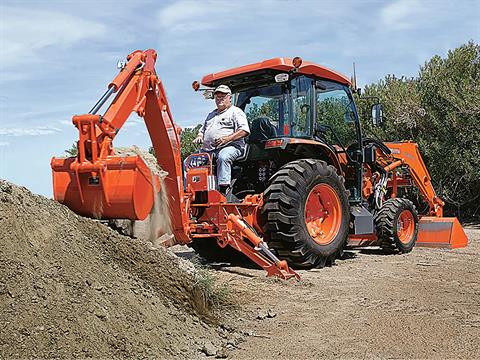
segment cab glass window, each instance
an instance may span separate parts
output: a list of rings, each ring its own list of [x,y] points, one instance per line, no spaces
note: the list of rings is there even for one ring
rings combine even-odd
[[[332,145],[347,146],[356,141],[355,116],[353,99],[351,97],[346,86],[333,82],[324,80],[315,82],[316,92],[316,115],[315,134],[327,143]],[[335,134],[331,131],[320,125],[329,125],[333,130]]]
[[[286,85],[282,84],[271,84],[271,85],[240,91],[235,97],[235,104],[242,109],[245,113],[249,122],[250,126],[258,120],[267,121],[275,128],[275,135],[279,135],[283,134],[283,128],[288,119],[287,104]]]
[[[295,137],[306,137],[311,136],[312,120],[312,108],[311,108],[313,92],[313,80],[304,76],[300,76],[291,81],[292,111],[291,135]]]

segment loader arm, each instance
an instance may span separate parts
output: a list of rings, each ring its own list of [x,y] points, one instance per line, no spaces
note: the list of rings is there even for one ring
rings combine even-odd
[[[444,203],[437,195],[432,185],[430,176],[420,153],[417,144],[412,142],[401,142],[395,143],[386,143],[387,147],[391,150],[391,155],[395,161],[387,166],[386,169],[390,171],[403,164],[408,165],[410,173],[416,185],[429,205],[429,215],[439,217],[443,217],[443,209]]]
[[[443,217],[443,209],[444,203],[438,196],[435,191],[431,182],[431,178],[420,153],[417,144],[412,142],[394,142],[390,143],[385,143],[392,152],[385,164],[384,170],[389,172],[402,165],[407,165],[411,176],[415,184],[429,205],[429,211],[427,215],[420,215],[418,235],[415,246],[449,248],[460,248],[468,245],[468,239],[458,219],[454,217]],[[393,171],[393,182],[395,185],[396,179],[396,175]],[[393,193],[396,192],[394,188]]]
[[[157,55],[154,50],[150,49],[143,52],[137,50],[127,57],[128,62],[109,85],[106,93],[88,114],[75,116],[71,119],[79,131],[78,156],[70,159],[52,158],[55,199],[66,204],[80,214],[100,218],[128,218],[134,220],[145,218],[152,208],[156,189],[154,185],[158,182],[140,157],[115,157],[112,142],[132,112],[144,118],[158,163],[162,169],[168,172],[165,182],[174,234],[178,241],[188,241],[187,228],[188,220],[182,181],[182,164],[180,154],[179,128],[174,124],[163,86],[156,74],[154,66]],[[103,116],[95,114],[112,93],[118,93]]]

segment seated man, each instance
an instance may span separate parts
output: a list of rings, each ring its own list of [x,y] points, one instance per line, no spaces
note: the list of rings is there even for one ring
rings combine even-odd
[[[219,187],[219,191],[226,195],[231,183],[231,166],[234,160],[240,157],[245,150],[245,138],[250,132],[248,122],[245,113],[239,108],[232,105],[232,94],[230,88],[225,85],[220,85],[214,91],[214,97],[217,108],[209,113],[194,142],[195,144],[199,144],[203,142],[200,152],[206,152],[215,154],[217,167],[217,182]]]

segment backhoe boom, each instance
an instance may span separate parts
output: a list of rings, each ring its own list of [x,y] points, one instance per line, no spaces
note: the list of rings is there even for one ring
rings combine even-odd
[[[104,115],[78,115],[73,117],[73,122],[79,131],[78,157],[71,159],[52,158],[52,165],[54,180],[54,195],[57,200],[68,204],[81,214],[102,218],[128,218],[134,220],[145,218],[153,207],[154,184],[158,182],[140,157],[115,157],[112,142],[132,112],[144,118],[149,133],[159,166],[169,173],[164,183],[170,198],[169,204],[174,234],[178,241],[187,242],[188,238],[186,226],[188,220],[181,183],[182,173],[182,165],[180,155],[179,129],[174,124],[162,84],[156,75],[154,66],[157,55],[155,51],[150,49],[143,52],[137,50],[127,57],[128,63],[108,86],[111,93],[117,94]],[[72,180],[68,176],[73,173]]]

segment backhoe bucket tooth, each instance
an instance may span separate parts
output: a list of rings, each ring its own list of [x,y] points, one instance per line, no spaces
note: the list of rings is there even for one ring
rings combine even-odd
[[[152,176],[151,171],[140,156],[129,156],[127,157],[109,157],[105,160],[99,160],[94,163],[90,162],[79,163],[75,157],[69,158],[52,158],[51,164],[53,176],[54,199],[65,205],[78,214],[99,219],[121,219],[142,220],[146,218],[153,206],[155,189],[160,190],[160,184],[157,176]]]
[[[462,227],[457,218],[451,217],[422,217],[419,221],[419,230],[416,245],[418,247],[424,247],[447,248],[449,249],[465,247],[468,245],[468,239]]]

